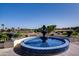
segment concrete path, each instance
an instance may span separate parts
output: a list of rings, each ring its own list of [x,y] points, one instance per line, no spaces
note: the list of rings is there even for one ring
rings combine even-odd
[[[7,48],[3,49],[0,49],[0,56],[20,56],[14,52],[13,49],[14,48]]]
[[[75,43],[70,43],[70,46],[68,50],[67,51],[57,55],[53,55],[56,56],[79,56],[79,42],[73,42]],[[7,48],[3,49],[0,49],[0,56],[20,56],[14,52],[13,49],[14,48]]]
[[[65,52],[58,55],[56,56],[79,56],[79,42],[73,42],[75,43],[70,43],[70,45],[69,49]]]

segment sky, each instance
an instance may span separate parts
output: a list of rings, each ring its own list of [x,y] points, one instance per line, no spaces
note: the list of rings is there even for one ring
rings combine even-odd
[[[70,27],[79,26],[79,4],[63,4],[59,3],[61,4],[53,3],[46,4],[44,3],[45,4],[39,3],[40,4],[36,3],[37,4],[31,3],[5,3],[7,4],[3,3],[0,3],[0,24],[5,24],[5,27],[13,27],[18,28],[16,27],[29,28],[37,28],[43,25],[57,25],[58,28],[66,27]],[[1,25],[0,27],[1,29]]]

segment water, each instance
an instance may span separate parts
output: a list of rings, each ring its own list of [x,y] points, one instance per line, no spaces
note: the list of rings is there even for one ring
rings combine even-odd
[[[35,47],[52,47],[59,46],[65,43],[62,41],[63,40],[49,38],[48,39],[44,44],[40,38],[35,38],[24,42],[24,44],[29,45]]]

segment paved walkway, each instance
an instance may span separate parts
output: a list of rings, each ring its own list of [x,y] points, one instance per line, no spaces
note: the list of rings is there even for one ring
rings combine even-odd
[[[14,52],[13,49],[14,48],[7,48],[3,49],[0,49],[0,56],[20,56]]]
[[[58,55],[56,56],[79,56],[79,42],[74,42],[76,43],[71,43],[69,49],[65,52]]]
[[[79,42],[73,42],[75,43],[70,43],[70,46],[69,49],[65,52],[54,56],[79,56]],[[14,52],[13,49],[14,48],[6,48],[4,49],[0,49],[0,56],[20,56]]]

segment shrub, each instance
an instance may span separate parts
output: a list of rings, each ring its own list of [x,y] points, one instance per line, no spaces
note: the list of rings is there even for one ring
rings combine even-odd
[[[51,36],[54,36],[54,34],[51,34]]]
[[[12,38],[14,34],[12,33],[7,33],[7,35],[9,38],[9,40]]]
[[[72,35],[76,35],[74,36],[79,35],[77,34],[79,33],[74,31],[72,34]]]
[[[8,35],[7,37],[6,33],[0,33],[0,42],[3,41],[9,40],[8,39]]]
[[[22,33],[18,32],[13,36],[16,38],[20,36],[22,35],[20,34]]]
[[[62,35],[67,35],[67,32],[63,32]]]
[[[71,37],[71,36],[73,32],[71,31],[67,31],[67,37]]]
[[[25,37],[28,37],[28,35],[25,35]]]

